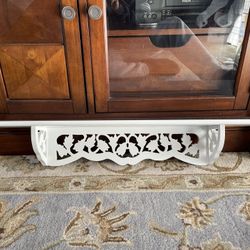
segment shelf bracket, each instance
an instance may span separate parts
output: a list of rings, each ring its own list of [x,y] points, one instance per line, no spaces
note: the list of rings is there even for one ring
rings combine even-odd
[[[216,125],[178,125],[178,123],[169,125],[161,123],[159,124],[153,121],[147,123],[132,121],[108,123],[98,121],[91,123],[87,123],[82,126],[32,126],[32,144],[37,157],[43,165],[52,166],[58,166],[67,164],[75,161],[83,157],[89,160],[96,161],[100,161],[108,159],[120,165],[128,164],[133,165],[143,160],[148,159],[159,161],[166,160],[173,157],[188,163],[198,165],[206,165],[214,162],[222,150],[225,138],[225,125],[220,124]]]

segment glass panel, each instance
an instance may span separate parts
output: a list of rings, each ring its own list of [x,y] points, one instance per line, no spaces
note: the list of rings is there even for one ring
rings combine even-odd
[[[234,92],[234,87],[248,15],[250,0],[107,0],[107,14],[110,86],[111,96],[133,96],[137,97],[154,96],[215,95],[232,96]]]

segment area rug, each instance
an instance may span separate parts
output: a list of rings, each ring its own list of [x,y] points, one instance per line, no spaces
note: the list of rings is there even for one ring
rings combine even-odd
[[[174,160],[170,160],[162,162],[144,161],[134,166],[119,166],[109,161],[97,163],[81,159],[73,164],[61,167],[45,167],[40,165],[34,156],[0,156],[0,249],[41,250],[51,249],[56,250],[66,249],[73,250],[83,249],[90,250],[96,249],[123,250],[129,249],[140,250],[250,250],[250,153],[223,153],[217,161],[212,165],[204,167],[190,165]]]

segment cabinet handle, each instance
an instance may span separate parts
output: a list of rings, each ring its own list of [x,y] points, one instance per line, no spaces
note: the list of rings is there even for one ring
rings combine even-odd
[[[93,5],[89,7],[88,12],[89,17],[94,20],[98,20],[102,17],[103,13],[102,9],[98,6],[97,5]]]
[[[75,9],[70,6],[65,6],[62,10],[62,17],[67,20],[71,21],[75,19],[76,15],[76,13]]]

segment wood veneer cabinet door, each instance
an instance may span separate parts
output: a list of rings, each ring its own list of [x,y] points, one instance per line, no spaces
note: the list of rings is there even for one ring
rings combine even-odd
[[[182,1],[181,6],[175,6],[173,1],[169,1],[162,5],[160,0],[149,3],[142,0],[131,1],[127,0],[86,0],[79,0],[82,5],[86,5],[85,11],[82,15],[83,20],[89,11],[89,26],[91,42],[91,50],[93,70],[93,82],[96,108],[97,112],[134,112],[157,111],[193,111],[246,109],[249,96],[249,90],[250,76],[248,72],[250,65],[250,47],[249,40],[250,24],[248,16],[249,8],[249,1],[221,1],[220,5],[217,0],[209,1]]]
[[[77,0],[0,0],[0,81],[1,85],[0,96],[1,100],[0,105],[0,112],[21,113],[86,113],[84,82],[80,38]],[[68,15],[72,14],[72,20],[63,17],[61,12],[64,7],[69,7]]]

